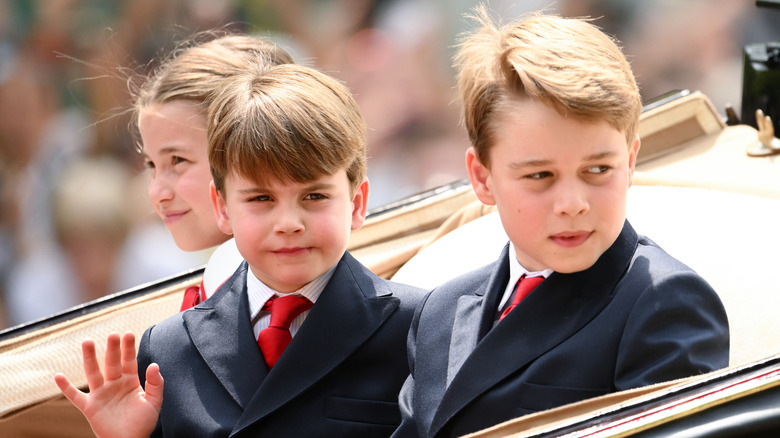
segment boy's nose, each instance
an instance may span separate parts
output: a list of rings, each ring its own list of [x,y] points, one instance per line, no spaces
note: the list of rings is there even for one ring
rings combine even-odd
[[[280,211],[274,226],[274,232],[276,233],[289,235],[299,233],[304,230],[304,226],[299,214],[298,213],[296,208],[290,208]]]
[[[589,204],[585,192],[576,184],[560,185],[557,195],[555,203],[553,208],[556,215],[562,215],[575,216],[586,213],[589,209]]]

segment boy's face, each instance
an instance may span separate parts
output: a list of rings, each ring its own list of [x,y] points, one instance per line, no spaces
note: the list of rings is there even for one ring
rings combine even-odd
[[[625,218],[627,190],[631,184],[639,142],[638,137],[629,150],[626,146],[625,135],[605,122],[588,123],[564,117],[541,103],[529,100],[512,103],[498,116],[494,143],[490,151],[490,168],[477,161],[473,148],[467,152],[467,165],[471,181],[477,195],[483,203],[497,206],[503,226],[516,250],[519,262],[527,269],[536,271],[549,268],[561,273],[571,273],[588,269],[613,244],[621,231]]]
[[[238,250],[248,263],[253,273],[268,286],[281,293],[294,292],[335,265],[345,252],[351,230],[361,228],[365,217],[368,192],[368,180],[363,181],[354,194],[350,195],[349,183],[345,170],[306,183],[271,181],[262,185],[234,174],[228,175],[225,180],[224,197],[217,195],[212,183],[212,196],[218,215],[218,222],[223,232],[234,234]]]
[[[179,248],[186,251],[202,250],[223,242],[229,238],[218,227],[209,196],[209,184],[212,178],[207,157],[206,119],[201,110],[196,104],[186,101],[174,101],[167,103],[153,105],[143,110],[139,117],[139,130],[142,138],[145,163],[150,170],[149,199],[156,212],[163,220]]]

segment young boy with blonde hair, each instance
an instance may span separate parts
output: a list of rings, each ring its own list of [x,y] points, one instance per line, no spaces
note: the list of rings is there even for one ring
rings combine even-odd
[[[107,348],[105,382],[92,354],[84,360],[91,391],[100,390],[93,409],[82,409],[99,436],[237,437],[322,436],[350,437],[389,436],[400,422],[397,394],[408,373],[405,342],[413,311],[423,293],[418,289],[380,279],[346,252],[350,231],[360,228],[365,218],[367,197],[365,124],[348,89],[338,81],[309,67],[288,64],[267,67],[231,77],[218,86],[208,111],[208,151],[213,182],[211,189],[219,227],[225,234],[232,234],[245,263],[207,300],[148,329],[141,339],[136,369],[132,334],[122,337],[122,348]],[[137,372],[145,391],[124,377]],[[75,389],[65,393],[71,401],[80,398]],[[110,385],[123,387],[106,391]]]
[[[467,131],[473,146],[467,151],[466,162],[472,186],[482,203],[495,205],[510,241],[496,262],[453,280],[432,291],[417,309],[408,340],[411,373],[401,392],[402,423],[394,437],[443,437],[464,435],[522,415],[613,392],[711,371],[728,365],[729,335],[726,313],[715,291],[696,273],[635,232],[625,218],[626,198],[640,145],[637,129],[641,106],[640,95],[628,62],[614,41],[586,20],[534,14],[502,27],[494,25],[483,7],[476,13],[481,28],[464,40],[455,58]]]

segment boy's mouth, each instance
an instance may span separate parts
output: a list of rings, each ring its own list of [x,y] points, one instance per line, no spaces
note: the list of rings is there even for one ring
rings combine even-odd
[[[563,232],[555,234],[550,237],[553,242],[561,246],[569,248],[572,247],[576,247],[584,243],[592,235],[593,231],[574,231],[570,232]]]
[[[284,256],[295,255],[300,255],[308,253],[310,250],[310,248],[304,247],[284,247],[286,248],[281,248],[274,251],[273,252],[278,255]]]

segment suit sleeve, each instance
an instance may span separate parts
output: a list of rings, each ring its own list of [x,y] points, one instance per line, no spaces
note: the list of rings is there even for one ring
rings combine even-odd
[[[399,397],[399,403],[401,415],[401,423],[392,436],[393,438],[410,437],[418,437],[417,428],[414,419],[414,415],[412,403],[414,391],[414,380],[413,375],[410,374],[407,378],[402,387]]]
[[[407,339],[407,351],[410,374],[407,378],[402,386],[399,396],[399,404],[401,416],[401,422],[399,426],[390,438],[414,438],[419,437],[417,426],[414,413],[414,399],[415,383],[414,376],[416,352],[416,334],[422,309],[429,295],[426,295],[416,308],[414,316],[411,323]]]
[[[615,382],[618,391],[705,373],[728,366],[729,354],[729,330],[727,316],[723,305],[717,294],[706,281],[691,270],[674,272],[655,282],[641,293],[630,314],[621,341],[617,359]]]
[[[143,334],[139,344],[139,347],[137,355],[138,375],[142,387],[145,387],[145,380],[146,370],[152,362],[150,355],[149,342],[149,335],[152,328],[148,328]]]
[[[146,379],[146,371],[148,367],[153,361],[151,356],[150,339],[151,332],[154,327],[154,325],[146,330],[142,336],[137,355],[137,359],[139,380],[142,387],[145,387]],[[155,429],[150,436],[150,438],[155,437],[163,437],[161,426],[161,415],[158,419]]]

